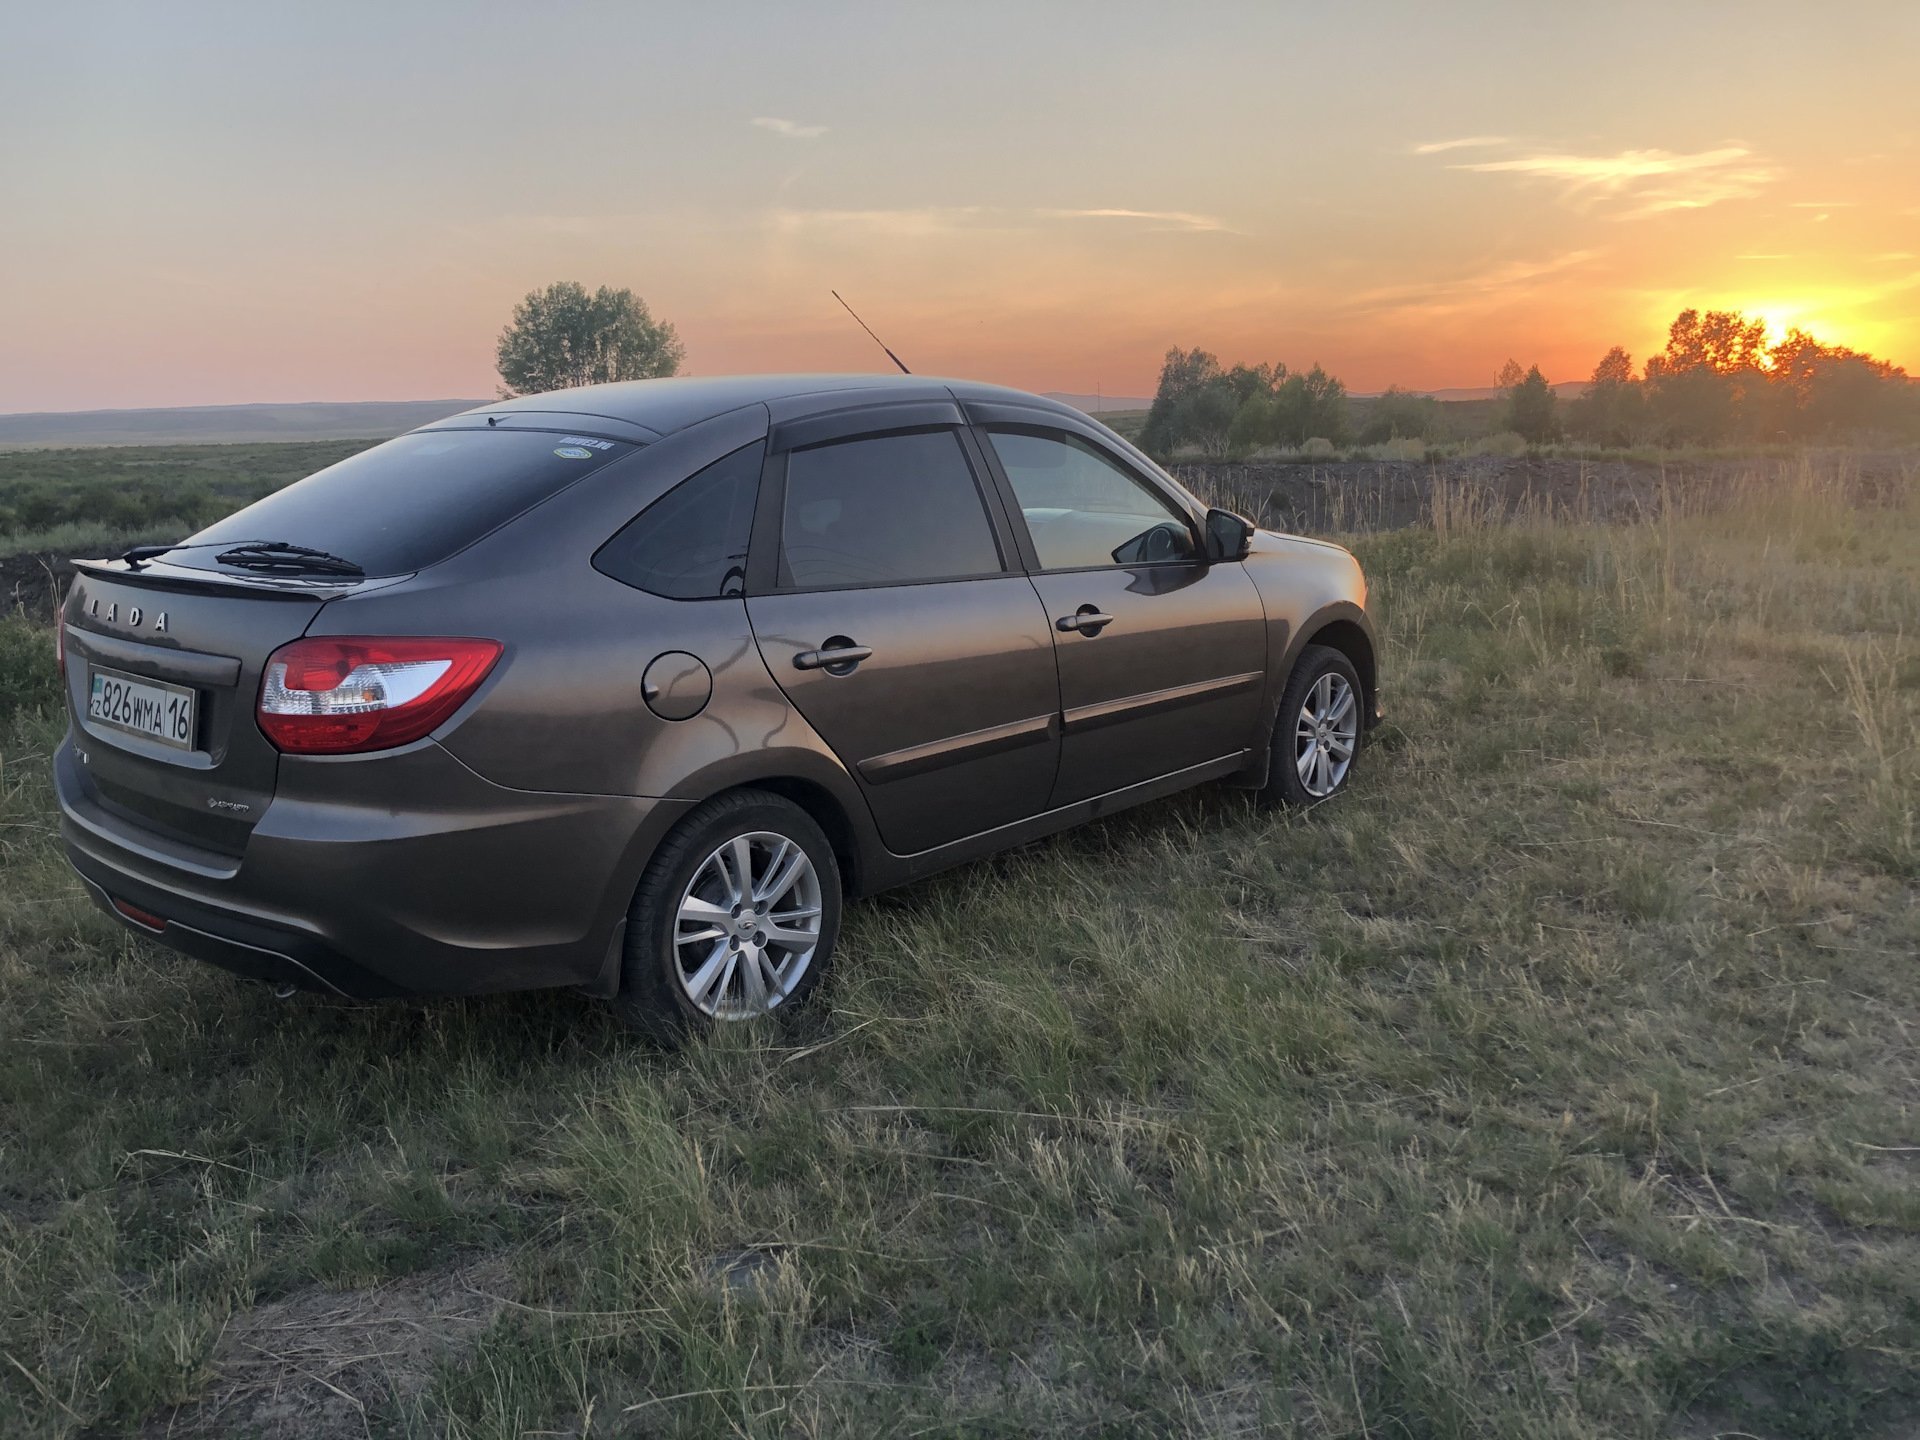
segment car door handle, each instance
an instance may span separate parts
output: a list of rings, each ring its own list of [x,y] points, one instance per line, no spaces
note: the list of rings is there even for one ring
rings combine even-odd
[[[1090,636],[1097,636],[1103,628],[1113,622],[1113,617],[1102,612],[1091,604],[1081,606],[1074,614],[1060,617],[1055,620],[1056,629],[1062,632],[1077,632]]]
[[[849,674],[862,662],[870,658],[874,653],[871,648],[854,644],[841,637],[834,637],[821,648],[799,652],[793,658],[794,667],[801,670],[825,669],[831,674],[842,675]]]

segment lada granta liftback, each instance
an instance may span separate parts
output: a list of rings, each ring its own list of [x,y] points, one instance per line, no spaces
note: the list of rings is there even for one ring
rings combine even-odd
[[[96,901],[136,930],[197,958],[270,982],[364,997],[571,986],[611,1001],[625,1021],[663,1037],[792,1005],[821,981],[847,896],[867,894],[1188,786],[1225,778],[1276,802],[1312,803],[1342,789],[1376,716],[1376,647],[1360,568],[1342,548],[1267,532],[1200,502],[1116,434],[1071,408],[1013,390],[904,375],[649,380],[526,397],[447,418],[344,460],[172,545],[79,564],[59,629],[71,727],[54,760],[67,854]]]

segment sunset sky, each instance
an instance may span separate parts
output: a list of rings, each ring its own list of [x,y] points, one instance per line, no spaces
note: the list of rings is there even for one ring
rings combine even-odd
[[[1354,388],[1487,386],[1510,354],[1559,380],[1583,378],[1612,342],[1644,358],[1683,305],[1742,308],[1920,370],[1920,3],[1522,3],[849,5],[249,4],[10,5],[0,63],[0,411],[303,400],[491,396],[495,336],[521,294],[559,278],[632,287],[681,331],[692,372],[876,369],[887,362],[828,296],[836,286],[915,370],[1056,390],[1148,395],[1168,345],[1201,345],[1231,360],[1320,361]]]

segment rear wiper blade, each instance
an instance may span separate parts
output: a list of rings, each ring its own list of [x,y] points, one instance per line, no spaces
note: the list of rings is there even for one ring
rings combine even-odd
[[[245,542],[215,555],[216,563],[244,569],[293,573],[318,573],[363,578],[366,572],[359,564],[325,551],[284,542]]]
[[[162,555],[181,550],[226,547],[215,557],[217,562],[247,569],[330,574],[363,578],[365,571],[358,564],[327,552],[282,541],[266,540],[231,541],[230,540],[137,545],[123,552],[119,558],[136,571],[147,562]]]

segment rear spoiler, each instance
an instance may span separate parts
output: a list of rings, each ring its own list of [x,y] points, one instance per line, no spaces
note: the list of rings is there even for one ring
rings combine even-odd
[[[262,598],[325,601],[388,587],[412,578],[412,573],[359,579],[335,576],[300,576],[218,572],[173,564],[158,559],[146,561],[137,569],[116,558],[75,558],[68,562],[76,572],[138,587],[177,592],[182,591],[231,595],[241,593]]]

